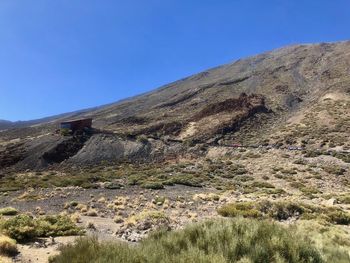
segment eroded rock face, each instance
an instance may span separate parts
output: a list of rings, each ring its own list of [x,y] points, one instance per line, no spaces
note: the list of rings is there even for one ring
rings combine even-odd
[[[204,108],[197,114],[193,116],[192,120],[197,121],[201,119],[206,117],[224,112],[224,113],[237,112],[241,112],[239,111],[245,112],[247,111],[253,113],[259,111],[268,111],[265,105],[265,100],[262,95],[252,94],[248,96],[246,93],[242,93],[238,98],[230,98],[220,102],[210,104]]]
[[[59,165],[97,165],[104,161],[105,162],[134,161],[149,161],[154,154],[150,154],[153,150],[151,144],[147,142],[139,142],[135,140],[129,140],[121,138],[112,134],[95,134],[91,136],[73,136],[65,137],[58,135],[52,135],[44,136],[38,139],[18,144],[9,145],[0,151],[0,161],[1,169],[12,168],[18,170],[35,169],[33,170],[42,169],[50,165],[58,166]]]
[[[202,110],[191,119],[191,125],[194,132],[188,137],[203,141],[209,140],[217,135],[222,136],[228,133],[233,133],[238,130],[239,130],[244,121],[259,113],[267,113],[271,111],[265,106],[265,98],[261,95],[254,94],[248,95],[243,93],[237,98],[230,98],[220,102],[210,104]]]
[[[17,144],[12,144],[8,145],[1,150],[0,153],[0,166],[1,168],[5,168],[11,166],[24,159],[25,155],[25,150],[23,146],[23,143],[15,143]]]
[[[67,163],[76,164],[97,164],[103,161],[107,161],[113,162],[118,161],[133,160],[135,161],[148,160],[151,149],[150,145],[147,143],[143,143],[135,141],[128,140],[124,140],[113,135],[100,134],[96,134],[91,137],[86,143],[82,149],[75,155],[68,160]]]
[[[9,152],[7,146],[2,152],[0,149],[0,160],[3,162],[0,168],[6,169],[6,168],[18,170],[35,169],[45,167],[48,163],[42,158],[43,154],[49,151],[64,140],[59,136],[51,135],[45,135],[37,138],[29,139],[24,139],[19,143],[12,145]]]
[[[60,163],[67,159],[68,159],[76,154],[83,147],[85,142],[89,139],[89,136],[74,136],[66,139],[56,145],[51,149],[43,154],[42,158],[48,163],[51,164],[56,163]]]
[[[174,139],[180,139],[178,140],[189,139],[195,140],[198,142],[205,142],[217,135],[223,135],[229,132],[234,132],[239,129],[243,122],[258,113],[267,113],[271,111],[265,106],[265,99],[263,95],[253,94],[248,95],[243,93],[236,97],[232,97],[218,102],[211,103],[203,107],[199,107],[198,112],[188,112],[188,114],[184,116],[182,121],[173,121],[169,122],[163,121],[156,123],[148,123],[148,126],[141,129],[135,129],[133,133],[134,136],[142,134],[159,138],[165,136],[169,136]]]

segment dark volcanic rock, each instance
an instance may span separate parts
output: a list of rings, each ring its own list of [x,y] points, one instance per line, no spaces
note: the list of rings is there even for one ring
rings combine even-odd
[[[69,159],[67,163],[76,164],[98,164],[104,161],[111,162],[130,160],[135,161],[145,161],[150,159],[151,146],[147,143],[143,143],[135,141],[121,139],[114,135],[96,134],[91,137],[86,143],[84,147],[79,151],[73,157]]]

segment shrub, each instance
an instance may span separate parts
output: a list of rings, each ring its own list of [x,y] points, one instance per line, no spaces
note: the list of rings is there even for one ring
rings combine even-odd
[[[350,204],[350,194],[344,194],[344,195],[337,197],[338,201],[343,204]]]
[[[137,263],[141,262],[154,263],[162,263],[166,262],[179,263],[191,262],[214,263],[237,262],[267,262],[271,263],[284,262],[295,263],[300,262],[309,263],[318,263],[323,261],[318,251],[312,246],[310,241],[305,237],[297,235],[292,229],[283,227],[270,222],[245,219],[207,221],[186,227],[185,229],[173,232],[161,231],[152,234],[137,246],[133,246],[122,243],[99,243],[95,237],[77,239],[74,244],[70,244],[61,248],[61,254],[51,259],[51,263],[83,263],[88,262],[95,263],[99,262],[110,263],[122,262],[127,263]]]
[[[262,156],[258,153],[249,152],[245,154],[245,157],[248,158],[259,158]]]
[[[284,168],[286,169],[282,169],[281,172],[282,173],[288,175],[293,175],[297,174],[297,171],[293,170],[295,169],[290,169]]]
[[[60,134],[63,136],[67,136],[71,135],[72,131],[70,129],[66,128],[62,128],[61,130],[60,128]]]
[[[330,174],[338,175],[342,175],[347,171],[343,168],[338,166],[325,166],[324,165],[323,170],[326,172]]]
[[[143,188],[150,189],[155,189],[153,190],[159,189],[163,189],[164,187],[164,185],[160,182],[147,182],[141,185]]]
[[[183,141],[183,145],[187,147],[193,147],[196,145],[197,141],[194,139],[189,138],[184,140]]]
[[[0,215],[8,215],[6,216],[15,215],[18,213],[17,209],[16,209],[12,207],[4,207],[6,208],[1,208],[0,211]]]
[[[267,182],[260,181],[256,181],[251,184],[252,187],[263,188],[275,188],[275,186]]]
[[[226,217],[234,217],[241,216],[249,218],[257,218],[262,216],[261,212],[257,210],[253,202],[242,202],[240,203],[235,203],[227,204],[218,209],[218,213],[223,216]]]
[[[221,207],[217,210],[219,214],[225,217],[235,217],[240,216],[248,218],[256,218],[260,217],[271,218],[278,220],[286,220],[293,217],[304,219],[321,219],[333,224],[346,225],[350,225],[350,214],[336,207],[330,207],[314,206],[302,203],[284,201],[276,202],[271,202],[267,200],[257,202],[249,202],[229,203]]]
[[[230,170],[236,175],[242,175],[248,173],[248,171],[243,165],[237,164],[232,165],[230,166]]]
[[[278,195],[285,194],[286,192],[285,190],[278,188],[270,188],[266,189],[267,188],[263,189],[263,192],[271,195]]]
[[[246,175],[239,175],[241,176],[236,176],[235,178],[237,181],[244,182],[250,181],[254,180],[254,177]]]
[[[46,216],[35,218],[28,215],[18,215],[14,217],[4,221],[0,223],[0,231],[6,235],[18,241],[29,240],[38,237],[59,236],[74,235],[78,235],[83,233],[82,229],[76,226],[72,220],[69,217],[60,215],[56,216]]]
[[[164,212],[160,211],[145,210],[140,213],[136,215],[131,216],[126,219],[125,224],[129,230],[133,231],[146,230],[166,229],[170,230],[170,219]]]
[[[284,179],[282,178],[286,177],[280,174],[274,174],[274,177],[280,179]]]
[[[65,216],[57,215],[59,216],[47,216],[41,217],[36,219],[37,227],[37,232],[38,236],[44,237],[55,236],[63,236],[78,235],[83,233],[82,229],[76,226],[72,220],[69,217]]]
[[[123,217],[117,215],[117,216],[114,217],[113,221],[116,223],[123,223],[124,221]]]
[[[196,201],[200,200],[209,201],[218,201],[220,200],[220,196],[218,194],[212,193],[205,194],[203,193],[199,193],[201,194],[196,194],[193,196],[193,200]]]
[[[94,217],[98,216],[97,210],[95,209],[89,209],[86,213],[87,216]]]
[[[350,238],[347,232],[344,231],[344,229],[337,226],[331,225],[326,225],[313,220],[305,221],[297,223],[297,231],[301,233],[306,233],[313,243],[321,253],[323,255],[325,262],[347,263],[350,262]]]
[[[148,143],[148,139],[147,136],[143,135],[141,135],[137,137],[137,141],[143,144],[147,144]]]
[[[132,175],[130,176],[129,176],[127,184],[130,185],[139,185],[141,180],[142,179],[138,176],[136,175]]]
[[[305,155],[304,156],[308,158],[317,157],[323,154],[323,153],[319,151],[309,150],[311,151],[306,151]]]
[[[308,163],[303,159],[298,159],[293,162],[295,164],[305,165]]]
[[[299,189],[302,188],[306,187],[303,183],[299,182],[291,182],[290,185],[291,187]]]
[[[31,217],[27,215],[19,215],[15,217],[7,220],[6,220],[0,224],[0,231],[12,238],[17,240],[18,241],[31,239],[37,236],[36,231],[36,226],[35,222],[32,217]]]
[[[136,216],[135,215],[135,220],[138,221],[148,219],[156,221],[160,219],[162,219],[169,220],[165,213],[160,211],[143,211],[143,212]]]
[[[311,195],[316,194],[320,192],[319,190],[313,187],[309,187],[300,182],[291,182],[290,185],[291,187],[296,188],[304,194],[308,196],[313,196]]]
[[[335,211],[330,211],[326,216],[328,217],[328,221],[332,222],[331,223],[343,225],[349,225],[350,223],[350,216],[349,214],[342,211],[337,210]]]
[[[263,202],[261,203],[260,204],[260,209],[262,210],[266,209],[265,212],[272,218],[279,220],[286,220],[289,218],[301,215],[304,211],[304,209],[302,206],[295,203],[287,202],[279,202],[273,203],[267,202]]]
[[[171,183],[174,184],[184,185],[188,186],[197,187],[201,187],[202,185],[203,179],[190,174],[180,174],[173,176],[171,179]]]
[[[345,153],[343,154],[339,153],[335,153],[334,156],[335,157],[342,160],[347,163],[350,163],[350,154],[345,154]]]
[[[12,256],[18,253],[16,241],[15,240],[3,235],[0,235],[0,255]]]
[[[160,205],[164,204],[164,203],[166,199],[164,196],[156,196],[154,200],[154,203],[157,204],[162,204]]]
[[[302,193],[306,195],[311,196],[314,194],[316,194],[320,192],[319,190],[313,187],[302,187],[298,189],[302,192]]]
[[[119,189],[123,187],[124,186],[118,183],[113,182],[109,182],[107,183],[106,183],[104,187],[107,189]]]

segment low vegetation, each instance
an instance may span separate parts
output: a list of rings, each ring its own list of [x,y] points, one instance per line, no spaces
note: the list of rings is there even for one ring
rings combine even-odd
[[[0,211],[0,216],[2,215],[7,216],[16,215],[18,213],[17,209],[16,209],[12,207],[4,207],[6,208],[1,208]]]
[[[238,262],[264,262],[268,263],[286,262],[295,263],[299,262],[312,263],[324,262],[321,255],[306,237],[297,235],[290,229],[265,221],[258,221],[239,218],[234,220],[225,220],[209,221],[189,226],[182,230],[173,232],[162,231],[154,233],[141,242],[139,246],[129,246],[123,243],[99,243],[96,238],[78,238],[75,243],[67,245],[61,249],[61,255],[50,259],[51,263],[83,263],[88,262],[95,263],[99,262],[110,263],[122,262],[127,263],[145,262],[152,263],[171,262],[178,263],[192,262],[215,263]]]
[[[298,222],[296,230],[302,233],[306,233],[312,242],[322,255],[326,263],[327,262],[346,263],[350,262],[350,238],[349,231],[346,231],[343,227],[336,225],[323,224],[313,220],[306,220]]]
[[[74,224],[79,223],[89,231],[101,232],[101,226],[96,222],[102,218],[117,228],[107,235],[131,242],[138,242],[136,246],[114,243],[101,243],[93,238],[82,238],[75,244],[65,246],[60,256],[52,259],[52,262],[221,262],[300,262],[296,259],[289,261],[279,254],[279,242],[295,253],[299,248],[285,240],[278,233],[270,236],[272,240],[265,240],[255,245],[250,240],[258,220],[263,222],[284,221],[298,225],[302,222],[310,229],[304,233],[311,233],[313,223],[320,232],[313,231],[312,242],[307,240],[307,244],[316,249],[320,257],[316,260],[310,258],[301,262],[332,262],[332,257],[339,262],[349,262],[350,239],[340,231],[350,226],[350,215],[345,209],[350,202],[348,191],[350,182],[347,178],[349,171],[348,165],[340,164],[332,166],[331,162],[317,163],[312,159],[305,159],[300,152],[292,152],[273,162],[275,150],[265,152],[257,151],[261,157],[234,149],[233,156],[225,156],[159,164],[135,164],[103,165],[87,169],[76,169],[56,171],[25,172],[16,174],[8,174],[0,178],[0,199],[14,202],[13,206],[38,216],[34,217],[23,215],[16,216],[17,210],[10,207],[0,208],[0,213],[7,217],[0,220],[0,233],[21,243],[28,240],[30,245],[38,237],[69,235],[79,235],[83,231]],[[40,206],[44,209],[38,211],[36,203],[44,203],[51,198],[62,204],[66,218],[54,216],[56,223],[42,215],[49,213],[46,206]],[[164,232],[163,230],[177,229],[189,223],[212,217],[219,222],[203,223],[175,232]],[[224,243],[219,236],[234,232],[240,226],[243,232]],[[230,225],[230,220],[252,224],[247,228],[236,224]],[[308,198],[320,198],[320,204],[310,206]],[[281,227],[282,231],[297,233],[294,229]],[[337,191],[332,192],[329,182],[335,183]],[[25,187],[25,190],[13,193],[7,191]],[[30,209],[23,208],[23,202],[30,202]],[[162,231],[147,238],[150,233],[158,230]],[[176,185],[183,185],[197,188],[181,187],[169,187]],[[88,189],[70,188],[65,186],[77,186]],[[216,208],[220,215],[231,218],[218,218]],[[231,246],[235,248],[229,251],[225,246]],[[266,253],[267,257],[260,256],[259,252]],[[238,199],[248,200],[234,203]],[[262,234],[266,230],[255,230]],[[84,193],[76,196],[75,191]],[[84,216],[90,216],[89,222]],[[302,234],[299,238],[305,241]],[[59,207],[55,212],[60,213]],[[204,232],[197,226],[204,228]],[[268,247],[261,247],[266,243]],[[274,255],[271,250],[277,251]],[[121,189],[115,191],[109,189]],[[140,196],[134,195],[140,192]],[[213,241],[209,237],[214,236]]]
[[[18,250],[17,249],[17,245],[15,240],[8,237],[9,236],[1,235],[0,233],[0,255],[7,256],[12,256],[16,254],[17,254]]]
[[[346,193],[344,194],[343,194],[337,197],[338,201],[343,204],[350,204],[350,193]]]
[[[45,216],[34,218],[28,215],[23,214],[7,219],[0,219],[0,232],[9,237],[14,239],[18,241],[24,241],[33,239],[39,237],[59,236],[74,235],[78,235],[83,234],[83,230],[75,225],[73,221],[69,217],[65,216]]]
[[[165,213],[158,211],[145,211],[135,216],[132,216],[127,219],[127,224],[130,226],[135,225],[139,222],[143,222],[147,221],[155,225],[159,223],[166,222],[170,221],[169,220]]]
[[[225,217],[233,217],[242,216],[248,218],[271,218],[277,220],[286,220],[290,218],[311,219],[316,219],[325,221],[333,224],[346,225],[350,225],[350,214],[344,211],[339,208],[331,207],[315,206],[302,203],[287,202],[272,202],[265,200],[267,201],[253,202],[246,202],[230,203],[223,206],[218,209],[219,214]]]

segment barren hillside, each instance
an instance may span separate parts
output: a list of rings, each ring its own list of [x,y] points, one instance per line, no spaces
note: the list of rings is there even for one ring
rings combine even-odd
[[[34,125],[0,131],[0,160],[1,168],[27,169],[40,168],[55,164],[95,164],[101,161],[119,162],[123,160],[136,161],[156,161],[186,154],[205,154],[210,146],[239,144],[248,145],[289,145],[315,149],[324,147],[345,150],[349,147],[348,139],[350,126],[350,42],[328,43],[290,46],[237,61],[180,80],[145,94],[113,104],[89,110],[62,115],[37,121]],[[92,117],[95,132],[84,138],[72,138],[55,133],[58,123],[63,120],[79,118]],[[53,158],[47,159],[48,154]],[[52,156],[53,152],[59,156]]]

